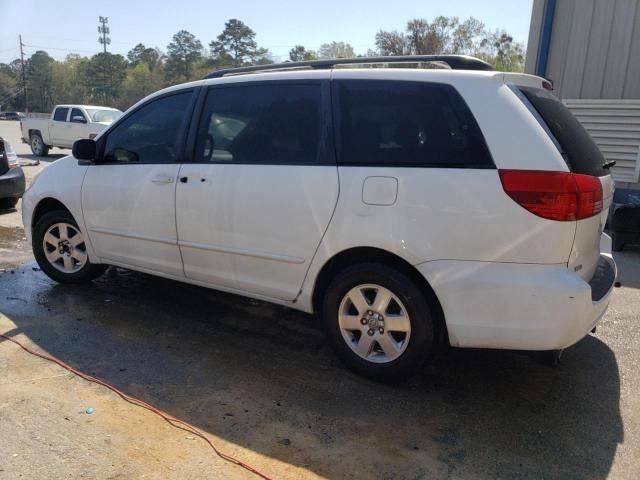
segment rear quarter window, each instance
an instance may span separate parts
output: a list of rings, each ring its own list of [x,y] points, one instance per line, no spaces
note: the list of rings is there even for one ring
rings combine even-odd
[[[589,134],[566,106],[552,94],[546,90],[529,87],[519,87],[520,97],[551,137],[561,153],[571,172],[595,176],[609,175],[609,171],[603,167],[606,161],[600,150]]]
[[[451,85],[420,82],[405,82],[381,80],[341,80],[334,83],[338,98],[334,113],[337,131],[339,164],[402,167],[471,168],[495,168],[482,134],[471,112],[458,92]]]

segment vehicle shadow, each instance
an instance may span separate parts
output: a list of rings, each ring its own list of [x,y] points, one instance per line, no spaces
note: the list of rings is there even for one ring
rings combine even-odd
[[[628,265],[628,268],[624,270],[619,270],[617,279],[623,287],[626,287],[640,289],[640,264],[637,260],[640,255],[640,245],[626,245],[622,252],[614,252],[614,258],[619,266],[623,264]]]
[[[2,312],[16,325],[9,335],[24,334],[45,351],[74,366],[234,444],[327,478],[575,478],[606,479],[624,432],[620,412],[620,374],[614,353],[601,341],[591,335],[567,351],[559,368],[546,367],[526,353],[453,349],[437,354],[432,365],[413,380],[394,386],[376,384],[348,373],[325,345],[324,336],[313,317],[264,303],[136,273],[113,269],[91,286],[63,286],[54,284],[26,264],[12,278],[0,274],[0,291],[19,300],[6,302]]]

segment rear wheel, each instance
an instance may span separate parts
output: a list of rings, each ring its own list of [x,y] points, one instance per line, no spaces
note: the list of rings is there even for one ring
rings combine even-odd
[[[31,149],[33,154],[37,156],[47,156],[49,151],[49,146],[45,145],[41,135],[38,133],[32,133],[30,139],[30,143]]]
[[[107,265],[92,264],[88,257],[84,235],[69,212],[62,210],[45,213],[37,222],[33,231],[33,247],[34,255],[41,269],[52,279],[62,283],[86,283],[98,277],[107,269]]]
[[[417,372],[423,365],[433,347],[434,329],[431,311],[422,293],[410,279],[399,271],[382,264],[368,263],[352,266],[340,272],[328,288],[324,300],[322,313],[332,345],[343,362],[356,373],[375,380],[391,382],[405,378]]]

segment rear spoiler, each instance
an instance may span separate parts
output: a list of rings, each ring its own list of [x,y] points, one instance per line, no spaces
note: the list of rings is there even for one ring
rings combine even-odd
[[[537,88],[541,88],[552,92],[554,88],[553,81],[539,76],[521,73],[502,73],[502,79],[503,83],[511,85],[530,87]]]

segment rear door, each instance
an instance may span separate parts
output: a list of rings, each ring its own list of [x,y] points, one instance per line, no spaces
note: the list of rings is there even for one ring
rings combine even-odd
[[[600,254],[600,239],[606,221],[608,210],[612,202],[614,190],[614,182],[609,171],[605,166],[606,160],[597,146],[588,133],[567,107],[549,92],[541,88],[527,87],[518,87],[521,97],[553,140],[563,157],[570,171],[576,174],[599,178],[602,188],[602,211],[598,214],[577,221],[574,243],[568,266],[585,280],[590,280],[596,269]]]
[[[178,236],[186,277],[216,286],[291,301],[297,296],[308,268],[331,218],[338,196],[338,177],[330,142],[329,80],[307,81],[275,81],[225,84],[209,88],[202,108],[193,157],[181,167],[176,199]]]
[[[67,129],[70,125],[67,120],[69,114],[70,108],[66,107],[57,107],[52,118],[49,123],[49,140],[51,144],[58,145],[66,144],[65,140],[67,133]],[[47,140],[48,139],[43,138],[46,144]]]

